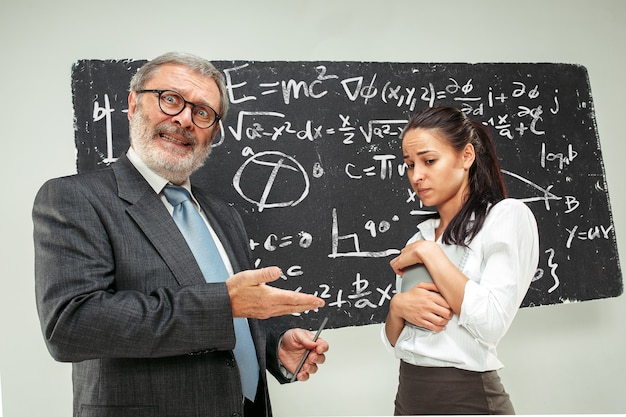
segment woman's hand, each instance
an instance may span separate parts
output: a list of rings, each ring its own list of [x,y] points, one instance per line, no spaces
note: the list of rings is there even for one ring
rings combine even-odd
[[[445,298],[447,308],[451,308],[455,314],[460,315],[462,303],[464,298],[465,286],[469,279],[460,271],[458,267],[451,262],[438,244],[432,241],[418,240],[407,245],[398,256],[390,261],[390,265],[398,275],[403,275],[405,268],[418,263],[424,264],[432,278],[436,286],[434,290],[439,297]]]
[[[392,346],[394,346],[406,322],[425,328],[434,332],[439,332],[443,330],[453,315],[453,311],[445,300],[438,291],[437,286],[433,283],[421,283],[405,292],[396,294],[391,300],[389,313],[385,325],[385,331],[388,339]]]
[[[453,312],[448,304],[438,291],[436,284],[423,282],[403,293],[396,295],[392,300],[392,308],[397,308],[401,317],[406,321],[420,327],[436,332],[442,331],[453,316]],[[396,306],[394,306],[394,299]]]
[[[435,242],[423,240],[418,240],[409,244],[402,249],[399,255],[390,261],[390,265],[396,274],[402,275],[405,268],[416,264],[423,263],[426,256],[434,250],[442,251]]]

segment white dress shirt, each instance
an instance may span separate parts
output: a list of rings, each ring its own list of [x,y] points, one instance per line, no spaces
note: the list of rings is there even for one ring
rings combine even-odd
[[[469,245],[469,253],[461,270],[469,280],[466,284],[460,316],[454,315],[443,331],[436,333],[406,324],[393,348],[389,342],[383,326],[382,333],[383,341],[387,347],[394,350],[396,357],[413,365],[435,367],[451,367],[480,372],[500,369],[503,365],[497,357],[496,346],[510,326],[535,274],[539,257],[539,243],[537,223],[530,209],[523,203],[514,199],[505,199],[492,207],[485,220],[483,227]],[[428,219],[417,226],[425,240],[435,241],[435,231],[440,219]],[[401,277],[396,276],[396,292],[400,291]],[[414,235],[406,244],[416,240]]]

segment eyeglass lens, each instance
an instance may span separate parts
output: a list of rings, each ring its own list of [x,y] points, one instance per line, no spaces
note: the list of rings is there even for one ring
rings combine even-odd
[[[191,104],[192,108],[192,120],[199,128],[209,128],[216,120],[217,116],[215,111],[209,106],[191,103],[186,101],[181,95],[173,91],[162,91],[159,97],[159,106],[163,112],[169,115],[174,116],[182,112],[187,103]]]

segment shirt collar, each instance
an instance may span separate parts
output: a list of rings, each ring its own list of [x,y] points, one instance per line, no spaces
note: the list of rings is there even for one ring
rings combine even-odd
[[[161,194],[164,187],[170,183],[168,180],[162,177],[145,164],[145,163],[132,147],[128,148],[127,154],[128,158],[131,162],[157,194]],[[181,186],[187,189],[191,193],[191,186],[188,178]]]
[[[434,217],[427,219],[416,226],[421,233],[424,239],[427,240],[435,241],[436,229],[440,224],[441,221],[439,217]],[[472,213],[470,217],[470,221],[475,221],[475,213]],[[441,241],[442,236],[440,236],[437,242]],[[488,208],[491,208],[491,204],[489,204]]]
[[[436,218],[431,218],[424,221],[417,226],[422,235],[425,240],[435,241],[435,229],[440,225],[440,220],[437,216]]]

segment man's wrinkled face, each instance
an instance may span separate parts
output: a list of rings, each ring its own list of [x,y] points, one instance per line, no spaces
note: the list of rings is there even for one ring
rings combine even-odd
[[[159,95],[155,93],[144,93],[130,92],[129,97],[129,107],[128,114],[130,130],[131,145],[144,162],[153,170],[176,185],[182,183],[203,164],[210,152],[212,142],[220,128],[219,122],[204,130],[193,123],[190,104],[186,106],[178,115],[170,116],[162,112],[159,106]],[[157,74],[149,80],[143,88],[147,90],[172,90],[177,92],[190,102],[207,105],[219,111],[220,107],[220,92],[214,80],[196,73],[180,65],[168,64],[161,67]]]

